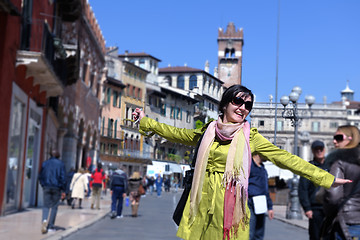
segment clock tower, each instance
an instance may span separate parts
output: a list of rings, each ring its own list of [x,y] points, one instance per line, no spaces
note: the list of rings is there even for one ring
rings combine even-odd
[[[229,87],[235,84],[241,84],[242,70],[242,50],[244,42],[243,41],[243,28],[236,30],[234,23],[230,22],[227,26],[226,32],[221,28],[219,28],[218,33],[218,78],[224,82],[224,87]]]

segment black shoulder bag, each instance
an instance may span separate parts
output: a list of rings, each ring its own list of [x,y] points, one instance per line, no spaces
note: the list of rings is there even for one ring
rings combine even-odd
[[[191,189],[194,171],[196,160],[197,155],[200,144],[204,135],[203,133],[196,146],[194,154],[191,165],[191,169],[185,172],[185,176],[183,180],[184,184],[184,189],[180,199],[175,210],[173,214],[173,219],[176,224],[179,225],[181,220],[186,203]]]

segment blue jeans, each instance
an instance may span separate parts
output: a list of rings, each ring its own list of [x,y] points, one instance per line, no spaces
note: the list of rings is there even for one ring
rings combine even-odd
[[[254,211],[254,207],[253,204],[252,199],[249,199],[248,204],[250,211],[251,214],[250,219],[250,240],[260,240],[264,239],[265,227],[266,214],[260,214],[256,215]]]
[[[360,239],[360,225],[347,225],[349,233],[352,239]],[[341,235],[338,232],[334,233],[336,234],[336,240],[344,240]],[[338,229],[338,230],[342,231],[339,229]]]
[[[52,188],[44,187],[43,190],[43,196],[44,204],[42,212],[42,221],[47,220],[48,220],[48,227],[49,228],[53,228],[55,222],[58,206],[60,202],[61,196],[61,190],[57,188]],[[49,221],[48,219],[49,215],[49,211],[50,212],[50,216]]]
[[[157,196],[161,196],[162,188],[161,186],[156,186]]]
[[[116,211],[117,212],[117,216],[121,216],[122,212],[123,204],[123,199],[124,187],[114,187],[112,194],[112,198],[111,211],[114,212]]]

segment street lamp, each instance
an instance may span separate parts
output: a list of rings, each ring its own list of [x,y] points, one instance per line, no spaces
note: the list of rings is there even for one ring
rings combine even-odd
[[[295,86],[289,96],[282,96],[280,100],[281,104],[284,106],[282,114],[282,117],[286,119],[290,119],[291,123],[294,128],[294,155],[298,155],[298,129],[300,121],[303,117],[300,116],[298,110],[298,101],[302,91],[301,87]],[[290,198],[290,206],[288,203],[286,214],[286,219],[302,219],[302,217],[298,195],[298,186],[299,182],[298,177],[295,173],[292,179],[291,190],[289,194]],[[305,96],[305,102],[309,107],[311,112],[311,107],[315,102],[315,97],[311,96]],[[288,109],[287,106],[291,100],[291,104]]]

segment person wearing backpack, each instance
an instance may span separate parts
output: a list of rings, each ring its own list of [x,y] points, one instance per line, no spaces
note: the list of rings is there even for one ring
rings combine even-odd
[[[96,200],[96,209],[100,209],[100,200],[103,183],[105,179],[105,174],[102,168],[102,164],[99,162],[97,165],[97,167],[94,172],[93,170],[91,177],[92,181],[92,192],[91,209],[94,209],[95,202]]]

